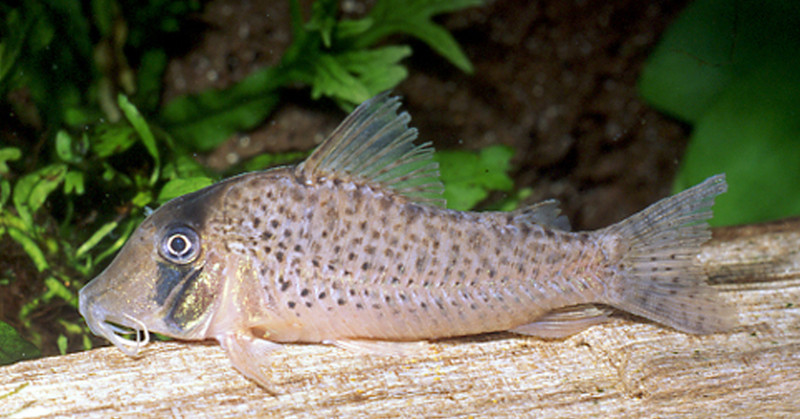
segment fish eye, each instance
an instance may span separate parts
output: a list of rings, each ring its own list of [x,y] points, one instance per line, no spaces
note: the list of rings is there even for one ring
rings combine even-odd
[[[191,262],[196,258],[200,250],[200,240],[198,234],[192,229],[186,226],[181,225],[168,229],[162,240],[160,250],[163,257],[174,263],[183,264]]]

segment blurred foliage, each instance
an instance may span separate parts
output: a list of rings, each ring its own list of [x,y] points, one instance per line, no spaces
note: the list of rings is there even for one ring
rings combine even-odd
[[[411,54],[411,47],[389,45],[373,46],[390,35],[402,33],[418,38],[463,70],[471,72],[471,66],[451,35],[430,19],[435,15],[480,4],[481,0],[380,0],[361,20],[335,20],[338,4],[337,0],[321,0],[314,3],[310,19],[304,24],[298,2],[291,1],[291,13],[293,42],[285,52],[279,65],[254,72],[239,83],[228,89],[177,98],[167,105],[159,116],[160,123],[180,141],[194,150],[205,151],[214,148],[237,131],[254,127],[270,114],[279,101],[280,87],[300,83],[311,86],[311,95],[315,100],[324,96],[335,99],[346,111],[379,93],[395,86],[407,76],[407,71],[399,62]]]
[[[36,346],[20,337],[18,333],[9,325],[0,320],[0,366],[12,363],[20,360],[36,358],[40,356],[40,352]]]
[[[473,68],[451,35],[432,20],[434,16],[480,4],[481,0],[378,0],[362,19],[340,20],[337,0],[317,0],[304,20],[298,0],[291,0],[292,41],[278,66],[261,69],[229,88],[178,98],[163,106],[160,102],[161,80],[169,58],[163,41],[179,34],[202,5],[199,0],[85,0],[81,1],[27,0],[0,3],[0,110],[11,116],[0,143],[0,239],[24,251],[39,279],[42,293],[26,300],[14,322],[35,347],[42,348],[42,338],[32,326],[34,314],[53,304],[77,309],[77,290],[116,253],[153,206],[216,182],[221,176],[198,163],[194,153],[209,151],[231,136],[261,124],[275,108],[285,87],[308,86],[311,98],[330,98],[346,110],[378,93],[396,86],[408,73],[400,62],[412,53],[411,47],[384,42],[391,35],[407,35],[418,39],[465,72]],[[92,347],[87,326],[75,316],[53,322],[58,352]],[[36,354],[7,324],[0,324],[4,361]],[[237,166],[234,170],[257,170],[302,159],[307,153],[258,156]],[[478,196],[474,189],[510,186],[498,173],[493,181],[476,181],[469,193]],[[508,150],[502,156],[481,154],[478,161],[507,165]],[[0,287],[27,279],[0,271]]]
[[[510,160],[515,151],[507,146],[498,145],[488,147],[476,153],[463,150],[450,150],[440,151],[435,154],[435,159],[439,162],[440,177],[445,186],[444,196],[447,201],[447,208],[458,210],[469,210],[488,197],[490,189],[506,192],[511,192],[514,186],[513,181],[507,173],[510,169]]]
[[[694,125],[691,140],[675,182],[675,191],[682,190],[716,173],[726,172],[730,191],[719,197],[714,209],[713,224],[722,225],[755,222],[800,214],[800,55],[800,8],[794,0],[772,0],[761,2],[713,0],[698,0],[687,8],[669,29],[648,61],[640,80],[640,90],[647,101],[666,112]]]

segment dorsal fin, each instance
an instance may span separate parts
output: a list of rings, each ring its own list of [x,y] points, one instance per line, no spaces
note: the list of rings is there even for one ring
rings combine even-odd
[[[565,231],[570,231],[570,226],[569,221],[567,217],[561,214],[558,201],[554,199],[550,199],[514,211],[514,220],[521,223],[536,224]]]
[[[444,206],[443,187],[439,179],[438,164],[432,160],[434,150],[430,142],[419,145],[413,143],[418,134],[416,129],[407,127],[411,117],[406,112],[396,113],[400,105],[399,97],[389,97],[387,91],[365,102],[355,109],[307,159],[297,167],[297,173],[310,180],[322,177],[354,181],[362,181],[388,188],[416,202],[434,205]]]

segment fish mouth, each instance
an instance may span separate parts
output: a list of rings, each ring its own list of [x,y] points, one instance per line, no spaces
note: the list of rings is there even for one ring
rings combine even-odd
[[[127,355],[132,356],[137,356],[142,347],[148,344],[150,340],[150,334],[146,325],[140,320],[124,312],[121,318],[111,316],[103,307],[98,304],[93,304],[94,300],[88,297],[85,293],[80,292],[79,310],[80,314],[84,317],[91,331],[96,335],[106,338],[120,350]],[[135,339],[130,336],[134,335]]]

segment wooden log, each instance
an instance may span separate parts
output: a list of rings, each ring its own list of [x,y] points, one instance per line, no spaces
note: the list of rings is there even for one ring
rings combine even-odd
[[[280,416],[357,417],[414,416],[418,417],[469,416],[604,417],[726,416],[763,417],[800,415],[800,218],[768,224],[718,229],[699,257],[714,284],[739,308],[740,326],[727,333],[704,336],[688,335],[626,315],[567,339],[551,341],[508,334],[495,334],[436,342],[415,355],[406,357],[366,355],[321,345],[286,345],[265,363],[281,394],[273,397],[235,371],[216,343],[154,342],[137,358],[130,358],[110,346],[81,353],[24,362],[0,368],[0,416],[22,417],[83,416],[110,417]]]

